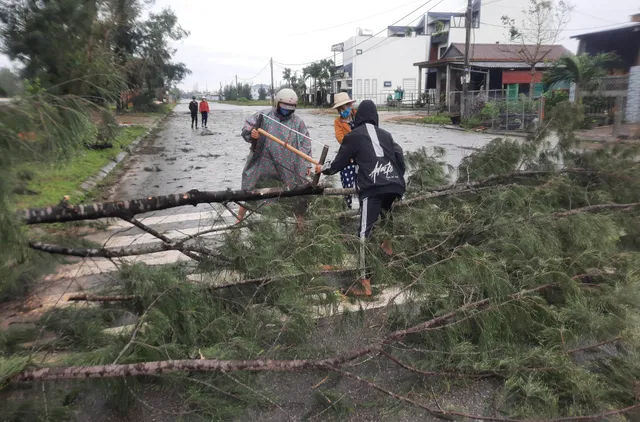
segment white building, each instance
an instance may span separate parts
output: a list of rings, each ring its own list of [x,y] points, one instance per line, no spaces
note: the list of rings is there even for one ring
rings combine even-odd
[[[385,37],[355,36],[338,45],[338,49],[343,49],[342,58],[343,65],[339,70],[337,79],[334,84],[334,92],[347,91],[354,100],[372,99],[379,104],[386,102],[387,96],[392,95],[397,87],[401,87],[405,92],[405,99],[413,96],[417,99],[418,91],[416,70],[413,64],[418,56],[422,60],[426,60],[428,38],[416,36],[406,37]]]
[[[338,76],[333,87],[334,92],[346,91],[356,100],[375,97],[377,103],[384,103],[388,95],[393,93],[397,87],[403,88],[405,100],[417,99],[428,87],[435,90],[437,75],[434,68],[432,71],[415,68],[414,63],[439,60],[452,43],[465,43],[465,8],[452,12],[443,12],[429,11],[424,15],[416,26],[388,26],[387,37],[355,36],[342,43],[333,46],[332,50],[342,53],[342,66],[338,65]],[[520,22],[523,17],[522,10],[527,9],[529,5],[529,0],[510,0],[507,9],[504,4],[493,0],[482,6],[482,0],[474,0],[472,7],[472,44],[504,42],[508,41],[506,31],[502,23],[502,16],[508,15]]]
[[[267,91],[267,97],[269,97],[269,94],[270,86],[266,84],[256,84],[251,87],[251,95],[253,100],[258,100],[259,98],[259,91],[262,87],[263,88]]]

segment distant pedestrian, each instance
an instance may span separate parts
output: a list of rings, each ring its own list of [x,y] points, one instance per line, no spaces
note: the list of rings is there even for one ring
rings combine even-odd
[[[189,104],[189,108],[191,115],[191,127],[193,130],[194,126],[194,122],[196,130],[198,127],[198,112],[199,106],[195,96],[194,97],[193,95],[192,100]]]
[[[334,122],[334,130],[337,141],[341,144],[346,134],[350,133],[354,127],[354,121],[356,110],[353,106],[355,101],[350,99],[348,93],[341,92],[335,95],[335,103],[332,109],[337,109],[339,115]],[[341,183],[343,188],[352,188],[356,186],[357,178],[355,165],[352,160],[351,163],[340,172]],[[346,195],[345,200],[348,208],[352,209],[352,195]]]
[[[206,97],[202,97],[202,100],[199,105],[199,110],[201,114],[202,118],[201,124],[202,123],[202,128],[207,128],[207,122],[209,111],[210,111],[208,102],[206,101]]]

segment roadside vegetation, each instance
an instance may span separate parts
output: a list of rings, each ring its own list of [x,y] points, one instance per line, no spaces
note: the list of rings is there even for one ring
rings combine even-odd
[[[27,248],[27,237],[42,239],[54,236],[66,239],[66,244],[75,243],[72,233],[26,229],[15,222],[16,207],[60,204],[68,194],[72,203],[86,199],[76,194],[82,182],[123,151],[147,129],[139,126],[120,127],[115,113],[133,112],[130,117],[143,112],[156,119],[171,109],[161,101],[163,93],[189,73],[184,64],[173,62],[170,40],[180,40],[189,34],[178,25],[175,15],[169,10],[145,15],[143,2],[89,1],[70,0],[32,4],[16,0],[2,0],[0,4],[0,44],[4,53],[17,63],[16,72],[4,68],[0,74],[2,94],[11,96],[10,101],[0,104],[0,271],[8,276],[0,280],[0,299],[6,300],[28,292],[30,284],[51,267]]]

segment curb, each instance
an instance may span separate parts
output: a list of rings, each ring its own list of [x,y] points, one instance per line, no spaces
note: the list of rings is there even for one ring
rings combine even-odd
[[[173,109],[147,129],[147,131],[138,137],[111,161],[100,169],[97,174],[89,177],[81,184],[77,194],[84,195],[88,193],[96,187],[98,183],[108,176],[116,167],[121,162],[128,156],[130,155],[140,142],[150,135],[167,117],[173,114]]]

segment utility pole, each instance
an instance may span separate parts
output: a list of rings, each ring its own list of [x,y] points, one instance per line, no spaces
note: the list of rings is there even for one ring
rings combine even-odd
[[[236,87],[236,102],[239,98],[239,90],[237,74],[235,75]]]
[[[273,108],[274,104],[274,85],[273,66],[273,60],[271,57],[270,61],[271,75],[271,105]]]
[[[461,104],[461,118],[463,119],[467,117],[468,109],[468,85],[467,80],[469,73],[469,63],[470,47],[471,31],[472,9],[472,0],[468,0],[466,13],[465,20],[465,29],[466,33],[465,46],[464,69],[463,74],[463,90]]]

